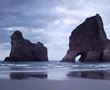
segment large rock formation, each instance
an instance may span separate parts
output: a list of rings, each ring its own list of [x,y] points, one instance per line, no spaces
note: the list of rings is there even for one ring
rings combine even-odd
[[[12,48],[11,49],[10,56],[6,58],[5,57],[5,61],[48,61],[48,55],[47,57],[48,52],[47,54],[47,49],[42,43],[38,42],[37,44],[33,43],[32,43],[28,40],[24,39],[21,32],[20,31],[16,31],[12,34],[11,38],[11,42]]]
[[[100,61],[110,61],[110,41],[108,40],[104,30],[102,19],[100,15],[98,14],[95,15],[95,16],[87,18],[84,22],[85,23],[80,24],[75,30],[73,30],[69,39],[69,50],[68,50],[66,55],[65,56],[62,61],[72,62],[76,62],[75,61],[76,56],[81,55],[81,58],[79,60],[82,62],[86,62],[91,61],[89,62]]]

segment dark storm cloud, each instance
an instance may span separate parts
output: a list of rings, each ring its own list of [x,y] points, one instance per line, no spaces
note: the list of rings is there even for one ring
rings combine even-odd
[[[47,22],[51,22],[50,21],[55,18],[54,15],[50,15],[52,14],[50,10],[50,7],[53,7],[53,4],[50,2],[49,4],[48,0],[46,0],[42,2],[38,0],[32,0],[34,1],[28,0],[0,0],[0,2],[3,2],[1,3],[0,4],[0,26],[9,26],[7,27],[12,26],[31,26],[29,27],[34,26],[41,27],[45,26],[46,21]]]
[[[0,0],[0,2],[3,2],[1,3],[0,4],[0,25],[1,27],[4,26],[10,27],[15,26],[20,26],[37,27],[45,27],[47,23],[51,23],[54,20],[59,19],[59,17],[62,17],[65,16],[54,12],[54,8],[57,6],[60,6],[67,7],[69,6],[67,5],[71,3],[71,1],[71,0],[70,1],[70,3],[68,3],[66,2],[68,1],[62,0],[31,0],[33,1],[29,0]],[[72,4],[75,10],[75,7],[76,3],[73,3]]]

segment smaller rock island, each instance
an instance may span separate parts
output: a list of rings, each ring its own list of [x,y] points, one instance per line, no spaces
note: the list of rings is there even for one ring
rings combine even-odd
[[[32,43],[28,40],[23,38],[23,37],[22,33],[18,30],[17,30],[12,34],[11,39],[11,51],[9,57],[7,57],[6,56],[5,61],[15,61],[13,62],[22,61],[48,61],[48,54],[47,49],[42,43],[38,42],[35,44],[36,43]]]

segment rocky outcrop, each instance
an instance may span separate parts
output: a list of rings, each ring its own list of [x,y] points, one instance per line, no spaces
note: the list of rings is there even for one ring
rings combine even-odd
[[[110,40],[108,40],[106,44],[105,48],[103,52],[103,61],[110,61]]]
[[[24,39],[21,32],[20,31],[16,31],[12,34],[11,39],[11,44],[12,48],[11,49],[10,56],[5,58],[5,61],[48,61],[48,56],[47,49],[43,44],[39,42],[35,44],[36,43],[32,43],[28,40]]]
[[[110,42],[107,38],[106,34],[104,30],[103,23],[101,16],[98,14],[95,15],[95,16],[87,18],[84,22],[85,23],[80,24],[75,30],[73,30],[69,39],[69,50],[68,50],[66,55],[65,56],[62,60],[62,61],[71,62],[75,62],[75,60],[76,56],[81,55],[81,59],[80,57],[79,61],[84,62],[106,61],[110,61],[110,47],[107,46],[110,46]]]

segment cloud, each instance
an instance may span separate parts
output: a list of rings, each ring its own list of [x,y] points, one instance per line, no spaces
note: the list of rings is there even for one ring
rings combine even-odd
[[[108,0],[77,0],[79,1],[73,0],[31,0],[0,0],[0,51],[3,52],[1,51],[5,52],[1,55],[0,59],[4,59],[2,58],[9,54],[10,46],[10,44],[6,45],[8,46],[4,45],[7,43],[10,43],[10,35],[16,30],[21,30],[22,34],[23,32],[24,37],[36,43],[38,41],[42,42],[47,46],[49,54],[49,59],[52,60],[57,60],[62,59],[66,52],[68,48],[69,38],[68,38],[73,29],[81,23],[88,17],[95,15],[96,13],[100,13],[103,18],[105,28],[108,38],[110,38],[110,30],[109,32],[110,26],[110,21],[109,17],[110,13],[109,14],[110,5],[110,1]]]
[[[5,57],[9,55],[10,49],[10,43],[0,43],[0,53],[1,51],[0,56],[0,60],[4,60]]]

